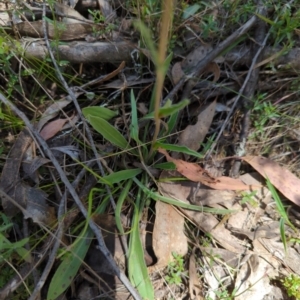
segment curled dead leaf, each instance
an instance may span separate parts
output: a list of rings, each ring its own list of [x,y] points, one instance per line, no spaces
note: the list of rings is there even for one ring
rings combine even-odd
[[[192,125],[188,125],[184,130],[179,136],[178,146],[179,145],[180,145],[188,147],[193,150],[197,151],[200,148],[201,144],[205,138],[211,125],[215,112],[216,105],[216,101],[213,101],[213,102],[206,106],[202,110],[198,115],[196,124]]]
[[[269,178],[270,182],[287,198],[294,203],[300,206],[300,179],[298,178],[288,170],[282,167],[277,163],[268,158],[257,156],[245,156],[240,158],[245,161],[249,164],[258,172],[265,178]]]

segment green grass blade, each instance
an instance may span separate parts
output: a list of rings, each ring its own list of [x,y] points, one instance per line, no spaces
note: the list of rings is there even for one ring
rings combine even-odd
[[[179,112],[175,112],[177,113],[172,114],[169,119],[167,123],[168,127],[168,129],[165,135],[168,135],[173,132],[174,128],[176,127],[178,115],[179,115]]]
[[[153,169],[154,168],[165,170],[176,170],[176,167],[174,163],[170,162],[165,162],[161,163],[153,165]]]
[[[118,183],[122,181],[130,179],[136,176],[142,172],[142,170],[140,169],[130,169],[126,170],[122,170],[111,174],[104,177],[102,178],[106,181],[110,183],[108,184],[113,184]]]
[[[67,254],[63,259],[63,260],[54,274],[49,287],[47,296],[47,300],[54,300],[62,294],[70,285],[77,273],[81,265],[82,261],[83,261],[88,250],[93,236],[93,232],[89,228],[84,235],[80,239],[75,241],[75,245],[72,249],[72,252]]]
[[[82,109],[82,114],[83,112],[84,117],[88,119],[89,116],[99,117],[106,120],[109,120],[118,115],[118,113],[104,107],[96,106],[91,106]]]
[[[186,107],[191,102],[188,100],[183,100],[176,104],[169,106],[165,105],[164,107],[160,108],[159,113],[159,118],[164,118],[172,115],[176,113]],[[141,120],[152,119],[154,119],[154,112],[151,112],[142,118]]]
[[[124,232],[121,220],[121,213],[123,204],[128,194],[133,182],[132,180],[128,180],[118,199],[115,212],[116,225],[120,233],[124,235]]]
[[[155,145],[156,150],[158,147],[171,151],[179,152],[182,153],[193,156],[199,158],[203,158],[203,155],[202,155],[195,151],[190,149],[189,148],[185,146],[180,146],[171,144],[167,144],[158,142]]]
[[[121,133],[113,126],[110,124],[105,120],[99,117],[88,115],[88,120],[93,128],[99,133],[108,141],[123,150],[127,149],[128,143]]]
[[[280,227],[280,234],[284,248],[285,254],[287,254],[287,242],[285,232],[285,227],[284,229],[285,223],[285,222],[284,218],[281,218],[280,221],[279,225]]]

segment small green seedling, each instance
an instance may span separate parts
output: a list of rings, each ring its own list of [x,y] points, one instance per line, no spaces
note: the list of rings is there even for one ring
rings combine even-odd
[[[186,274],[184,266],[184,260],[182,256],[173,252],[172,254],[174,258],[174,261],[170,262],[167,268],[167,273],[169,274],[165,276],[165,279],[168,284],[173,284],[178,285],[182,283],[182,278],[187,275]]]

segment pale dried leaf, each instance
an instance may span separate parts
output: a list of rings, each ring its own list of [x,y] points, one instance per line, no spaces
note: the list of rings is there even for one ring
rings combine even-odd
[[[144,115],[148,114],[149,111],[144,102],[140,102],[138,103],[137,104],[137,108],[140,113],[144,116]]]
[[[220,191],[214,190],[200,189],[196,192],[197,184],[193,183],[188,183],[191,185],[186,185],[183,183],[178,183],[158,182],[160,190],[163,195],[183,202],[201,206],[205,203],[206,195],[208,196],[210,202],[216,202],[220,203],[229,202],[234,200],[234,193],[229,191]],[[202,213],[190,210],[180,209],[181,211],[200,228],[203,232],[210,233],[212,237],[226,249],[235,253],[244,253],[244,247],[240,245],[240,241],[232,235],[230,231],[225,228],[223,224],[219,224],[219,220],[211,214],[207,213]],[[163,172],[160,178],[165,178],[167,173],[168,172]]]
[[[44,140],[47,140],[51,138],[61,131],[63,127],[68,120],[69,119],[57,119],[45,125],[44,127],[40,132],[41,138],[42,136]]]
[[[51,150],[56,150],[68,155],[73,159],[76,160],[78,160],[79,156],[79,151],[78,147],[71,145],[65,145],[67,146],[53,147],[52,146]]]
[[[97,1],[101,10],[102,14],[106,19],[108,18],[112,18],[116,16],[116,14],[114,10],[112,8],[109,2],[110,1],[104,0],[99,0]]]
[[[294,248],[290,247],[288,249],[288,255],[286,255],[284,247],[282,241],[278,241],[278,238],[271,239],[263,238],[259,239],[259,240],[262,244],[270,253],[271,254],[281,261],[284,265],[290,268],[295,273],[300,276],[300,255]]]
[[[172,251],[179,255],[184,255],[188,252],[187,238],[184,233],[184,217],[172,206],[163,202],[159,201],[156,204],[156,215],[154,227],[153,232],[153,249],[158,261],[157,260],[157,264],[150,268],[150,271],[166,267],[173,259]]]
[[[38,123],[37,128],[40,131],[46,123],[50,120],[54,118],[61,112],[63,108],[70,104],[73,101],[65,99],[67,100],[61,100],[57,101],[48,107],[42,115]]]
[[[31,160],[26,159],[25,163],[24,160],[22,164],[22,165],[24,173],[29,177],[36,183],[40,182],[39,181],[39,178],[37,172],[38,168],[47,163],[51,161],[50,160],[46,158],[37,156],[39,157],[35,157]],[[26,153],[27,155],[28,150],[31,150],[31,147],[29,147]]]
[[[183,132],[179,135],[179,139],[178,144],[179,145],[185,146],[193,150],[197,151],[201,146],[201,144],[207,134],[212,122],[215,112],[216,105],[216,101],[213,101],[213,102],[206,106],[199,114],[197,119],[197,123],[194,125],[188,125]]]
[[[174,86],[175,85],[176,85],[184,75],[184,73],[181,66],[181,62],[176,62],[172,68],[171,73]]]
[[[271,183],[287,198],[299,206],[300,206],[300,179],[298,178],[288,170],[282,167],[277,163],[268,158],[256,156],[248,156],[240,158],[249,164],[264,177],[266,178],[268,177]]]
[[[268,262],[261,258],[256,254],[250,254],[245,257],[242,262],[242,266],[237,275],[235,285],[235,289],[238,295],[234,298],[237,300],[263,300],[265,296],[271,292],[270,280],[268,276],[265,276],[272,268]]]
[[[210,74],[208,73],[213,73],[214,77],[213,82],[217,82],[219,80],[220,76],[220,69],[217,63],[213,62],[212,62],[208,64],[204,71],[204,73]]]
[[[55,1],[54,8],[56,12],[64,15],[66,16],[68,16],[63,18],[63,22],[67,24],[72,24],[76,23],[89,22],[89,20],[84,17],[77,11],[75,9],[71,7]],[[70,17],[75,17],[73,18],[68,18]]]
[[[203,290],[202,285],[197,273],[197,264],[195,256],[195,248],[194,248],[189,260],[189,289],[190,299],[200,300],[204,299],[202,295],[203,294],[202,291]]]
[[[208,44],[204,44],[199,47],[195,49],[186,56],[182,63],[182,69],[187,72],[188,72],[197,65],[198,62],[205,58],[207,54],[213,50],[212,46]]]

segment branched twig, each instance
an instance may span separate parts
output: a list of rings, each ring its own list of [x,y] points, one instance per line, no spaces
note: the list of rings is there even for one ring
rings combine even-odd
[[[239,100],[243,96],[246,87],[252,75],[252,73],[255,67],[257,60],[262,52],[265,46],[267,41],[270,34],[270,31],[269,31],[256,53],[252,61],[252,63],[248,72],[245,80],[238,94],[235,99],[234,103],[233,103],[231,108],[227,115],[226,119],[225,119],[219,132],[209,151],[205,157],[209,157],[214,150],[224,130],[227,125],[230,118]],[[260,13],[261,15],[265,14],[265,10],[261,8]]]
[[[250,115],[251,113],[250,100],[253,96],[258,82],[260,68],[258,67],[252,70],[249,80],[245,88],[243,96],[244,96],[242,103],[244,114],[241,126],[241,130],[239,138],[239,141],[235,147],[235,156],[241,156],[245,155],[245,147],[249,131],[250,123]],[[258,47],[255,45],[265,45],[266,41],[269,36],[270,32],[266,35],[266,23],[260,19],[258,25],[256,28],[254,35],[254,39],[256,43],[254,46],[254,52]],[[240,169],[241,164],[241,160],[235,160],[233,165],[231,169],[231,177],[238,177]],[[263,54],[262,52],[258,60],[260,61]]]
[[[217,46],[209,53],[207,55],[203,60],[199,61],[187,78],[183,77],[173,89],[165,98],[164,101],[171,99],[175,96],[175,94],[183,85],[187,79],[197,76],[203,72],[208,64],[216,58],[230,46],[239,38],[253,27],[259,17],[254,16],[249,20],[242,26],[225,40]],[[192,89],[194,85],[192,81],[189,80],[184,90],[182,95],[181,100],[188,98]]]

